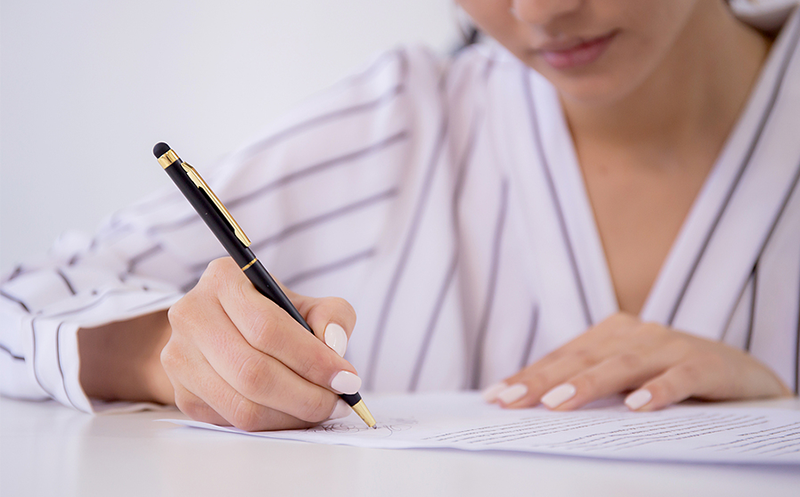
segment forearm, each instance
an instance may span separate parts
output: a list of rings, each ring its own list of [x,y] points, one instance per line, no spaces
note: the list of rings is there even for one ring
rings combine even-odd
[[[161,364],[160,355],[162,349],[169,339],[171,330],[166,310],[126,321],[118,322],[95,328],[85,328],[78,331],[78,344],[80,359],[80,381],[85,393],[88,397],[106,400],[147,401],[165,404],[174,404],[174,396],[172,386]]]

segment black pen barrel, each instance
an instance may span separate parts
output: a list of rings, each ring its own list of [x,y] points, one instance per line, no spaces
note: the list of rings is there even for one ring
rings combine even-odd
[[[260,293],[277,304],[299,323],[305,327],[309,332],[314,333],[310,327],[275,281],[261,263],[256,259],[244,272],[248,278]]]
[[[226,251],[236,262],[240,267],[244,267],[256,258],[253,252],[242,244],[224,218],[220,216],[216,207],[211,199],[203,190],[198,188],[181,166],[183,162],[179,159],[164,169],[182,193],[187,199],[223,246]]]

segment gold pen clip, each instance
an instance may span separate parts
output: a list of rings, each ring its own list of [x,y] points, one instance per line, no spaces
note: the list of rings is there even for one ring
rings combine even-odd
[[[195,169],[184,161],[182,164],[183,168],[190,178],[198,188],[204,190],[212,201],[229,223],[233,230],[236,237],[243,243],[245,247],[249,247],[251,242],[223,204]]]

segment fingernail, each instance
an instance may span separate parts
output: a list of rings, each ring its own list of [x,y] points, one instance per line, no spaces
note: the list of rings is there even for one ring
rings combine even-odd
[[[551,408],[555,408],[572,398],[576,394],[576,389],[572,384],[566,383],[553,388],[542,397],[540,401],[548,407]]]
[[[518,383],[501,390],[497,395],[498,399],[505,404],[510,404],[522,398],[528,391],[527,387],[524,384]]]
[[[624,402],[631,410],[637,410],[649,403],[652,399],[652,395],[650,391],[646,389],[641,389],[634,392],[627,396]]]
[[[489,387],[482,392],[483,399],[487,402],[493,402],[497,399],[497,395],[503,390],[509,387],[505,382],[499,382]]]
[[[324,339],[325,343],[339,355],[343,358],[347,347],[347,335],[343,328],[337,324],[333,323],[329,323],[326,327],[324,333]]]
[[[332,389],[340,393],[351,394],[357,393],[361,385],[362,381],[357,375],[347,371],[339,371],[333,378],[330,384]]]
[[[338,419],[343,418],[349,415],[352,411],[349,405],[341,399],[338,399],[334,409],[328,419]]]

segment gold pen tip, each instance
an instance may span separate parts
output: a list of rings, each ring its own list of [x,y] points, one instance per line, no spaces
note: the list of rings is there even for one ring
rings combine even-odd
[[[367,425],[371,428],[376,428],[376,422],[363,400],[361,400],[351,407]]]

